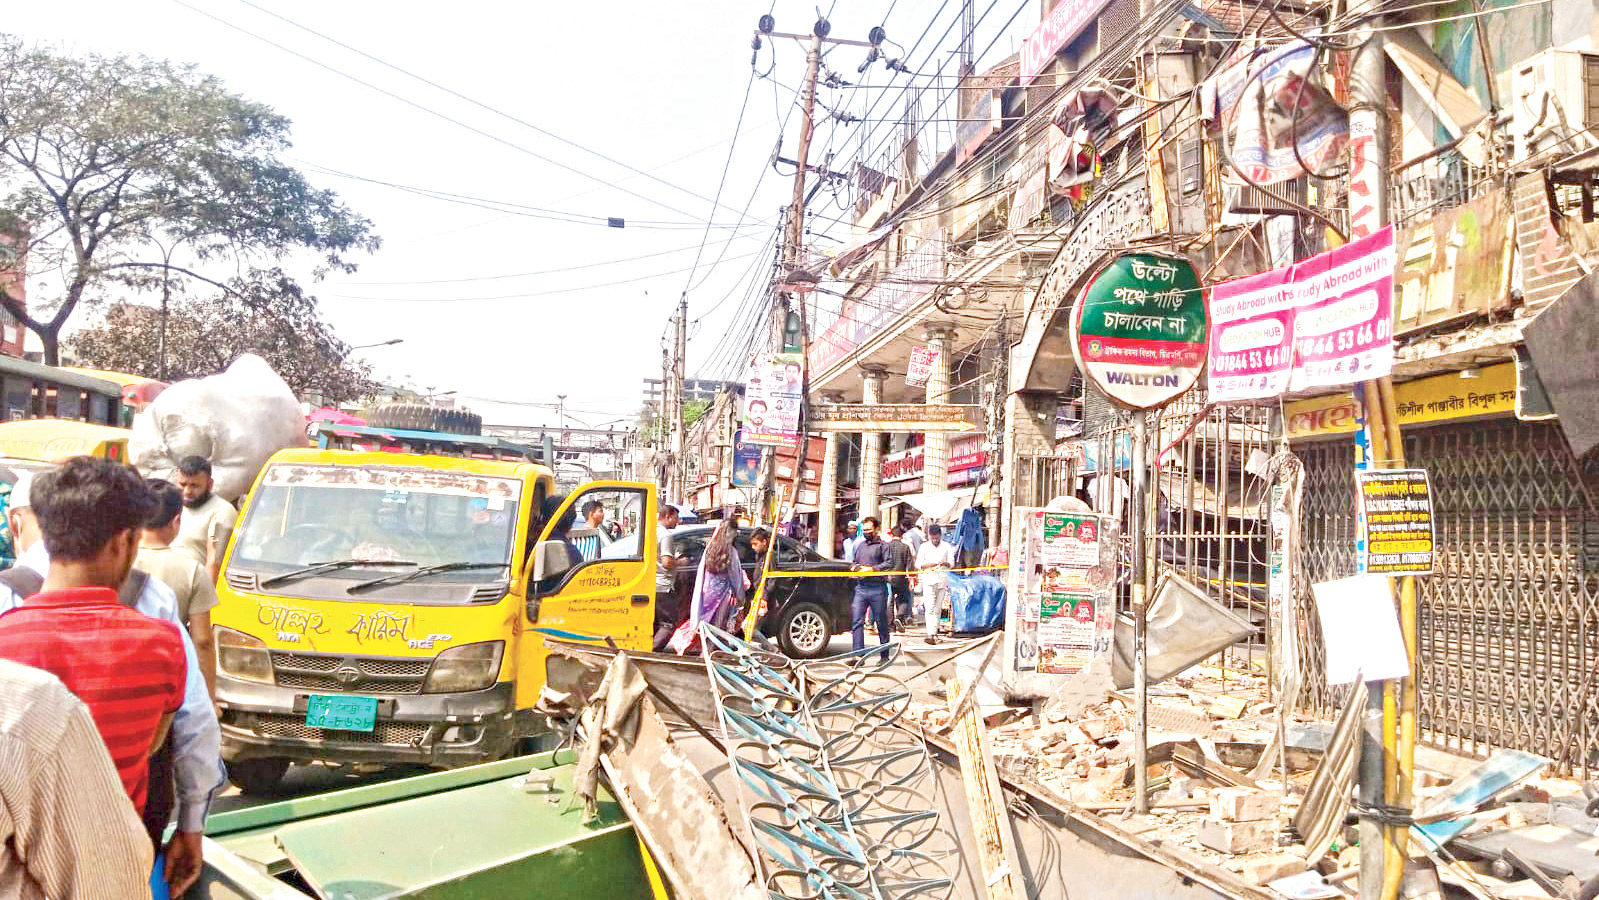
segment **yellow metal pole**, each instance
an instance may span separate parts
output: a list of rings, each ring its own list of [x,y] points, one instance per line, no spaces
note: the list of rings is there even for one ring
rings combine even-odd
[[[1398,777],[1391,777],[1387,785],[1390,805],[1408,809],[1412,801],[1415,745],[1418,701],[1417,668],[1419,648],[1419,617],[1415,576],[1403,576],[1399,586],[1399,618],[1406,649],[1409,674],[1400,684],[1400,706],[1398,715],[1397,750],[1390,768]],[[1396,900],[1400,889],[1409,836],[1409,827],[1395,826],[1390,829],[1382,900]],[[1388,467],[1401,469],[1405,464],[1404,448],[1397,417],[1392,379],[1384,376],[1377,384],[1384,411],[1387,434]],[[1385,719],[1392,688],[1389,681],[1385,694]]]

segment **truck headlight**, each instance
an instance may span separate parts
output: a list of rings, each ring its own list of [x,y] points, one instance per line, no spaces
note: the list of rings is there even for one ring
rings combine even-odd
[[[263,641],[255,637],[221,626],[214,626],[218,672],[237,679],[267,684],[275,683],[270,654]]]
[[[484,689],[493,685],[497,679],[504,646],[503,640],[465,645],[446,650],[435,659],[423,686],[423,693],[465,692]]]

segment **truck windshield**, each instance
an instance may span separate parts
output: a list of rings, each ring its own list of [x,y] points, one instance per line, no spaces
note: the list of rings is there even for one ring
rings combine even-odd
[[[385,564],[401,560],[419,567],[458,564],[437,581],[477,581],[503,579],[504,573],[491,564],[509,564],[515,540],[522,483],[514,479],[425,470],[281,465],[270,467],[252,497],[229,565],[254,571],[267,578],[336,561],[342,564],[316,573],[331,578],[370,580],[374,569],[394,570]]]

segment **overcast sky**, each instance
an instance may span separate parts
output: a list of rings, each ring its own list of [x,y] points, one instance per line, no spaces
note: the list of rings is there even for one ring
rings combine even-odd
[[[740,344],[736,317],[773,235],[778,210],[790,198],[792,166],[766,167],[804,71],[804,49],[790,40],[777,43],[772,78],[750,80],[750,40],[757,18],[771,7],[779,30],[809,32],[817,6],[802,2],[570,3],[257,0],[77,0],[8,6],[3,30],[73,53],[138,53],[192,63],[248,98],[267,103],[294,121],[291,160],[373,220],[384,246],[353,275],[332,277],[312,288],[341,336],[354,346],[402,337],[404,344],[361,351],[382,377],[456,395],[492,422],[553,423],[557,395],[564,395],[570,424],[596,426],[633,417],[641,402],[641,379],[660,375],[661,335],[689,276],[725,165],[729,172],[690,295],[689,375],[720,376]],[[821,123],[813,163],[831,149],[839,169],[859,153],[867,125],[868,159],[881,159],[904,102],[899,89],[909,81],[925,86],[925,119],[942,97],[937,78],[892,75],[880,65],[859,76],[865,49],[839,46],[826,62],[847,81],[892,87],[824,90],[821,99],[859,117],[882,97],[864,124]],[[832,37],[861,39],[878,23],[907,49],[933,23],[909,63],[921,75],[954,71],[960,0],[838,0],[832,13]],[[1013,52],[1038,20],[1038,0],[976,0],[978,49],[987,65]],[[313,30],[469,98],[456,97],[304,30]],[[449,193],[464,199],[450,203],[372,181]],[[953,125],[943,121],[922,134],[946,146]],[[825,194],[811,208],[820,215],[847,217]],[[817,217],[812,227],[843,238],[849,229]],[[784,135],[783,155],[793,158],[798,116]],[[774,62],[770,41],[757,63],[763,74]],[[626,219],[623,230],[590,223],[610,217]],[[743,108],[743,124],[729,161],[730,139]]]

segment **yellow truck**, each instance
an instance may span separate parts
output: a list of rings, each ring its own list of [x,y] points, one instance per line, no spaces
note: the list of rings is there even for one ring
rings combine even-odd
[[[365,769],[406,764],[452,767],[495,760],[527,747],[548,728],[536,710],[544,684],[546,637],[645,652],[650,651],[654,610],[656,497],[651,483],[590,482],[554,505],[554,474],[532,450],[493,438],[322,424],[314,434],[322,447],[280,451],[265,465],[244,505],[217,584],[221,603],[212,615],[217,647],[217,690],[225,756],[233,783],[253,794],[273,791],[291,763],[325,763]],[[593,500],[632,524],[634,533],[607,546],[599,533],[559,530],[565,514]],[[409,448],[401,453],[337,449],[339,444]]]

